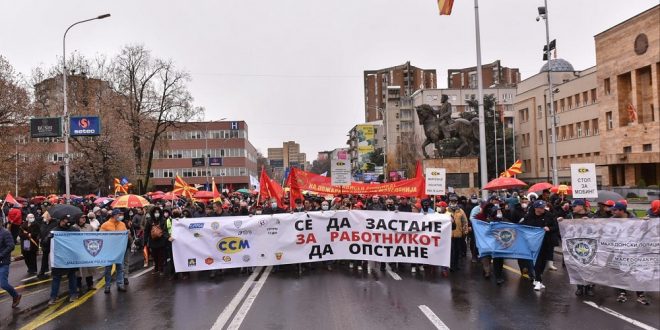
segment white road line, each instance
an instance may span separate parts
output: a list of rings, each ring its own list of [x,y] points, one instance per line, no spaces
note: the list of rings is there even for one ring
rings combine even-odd
[[[442,321],[428,306],[424,305],[419,305],[418,307],[425,315],[436,328],[437,329],[445,330],[449,330],[449,326],[448,328]]]
[[[389,275],[395,280],[402,280],[402,279],[398,274],[393,271],[392,270],[389,264],[386,264],[386,270]]]
[[[230,330],[237,330],[241,325],[253,303],[260,291],[267,278],[271,272],[273,266],[268,266],[244,302],[227,329]]]
[[[31,281],[38,278],[36,275],[34,276],[28,277],[21,280],[21,282],[26,282]],[[45,273],[46,275],[50,274],[50,271],[49,271]]]
[[[257,267],[254,271],[246,281],[239,291],[225,308],[211,328],[211,330],[221,330],[225,325],[240,303],[245,296],[252,285],[257,275],[262,271],[263,267]]]
[[[147,273],[152,270],[153,270],[154,266],[152,266],[134,275],[130,276],[130,279],[134,279],[139,277]]]
[[[594,302],[590,301],[582,301],[586,304],[616,317],[632,324],[643,329],[648,330],[658,330],[658,329],[641,322],[628,317],[606,307],[600,306]]]

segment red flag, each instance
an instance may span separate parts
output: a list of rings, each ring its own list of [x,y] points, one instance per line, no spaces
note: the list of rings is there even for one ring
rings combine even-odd
[[[283,204],[282,199],[284,195],[284,191],[282,187],[274,180],[270,179],[265,170],[262,168],[260,179],[260,203],[268,199],[275,198],[279,207],[283,208]]]
[[[212,200],[213,202],[217,202],[221,201],[221,196],[219,192],[215,183],[214,178],[212,178]]]
[[[442,15],[450,15],[452,10],[454,0],[438,0],[439,14]]]
[[[9,191],[7,195],[6,194],[5,203],[7,203],[13,205],[19,204],[16,200],[11,194]]]

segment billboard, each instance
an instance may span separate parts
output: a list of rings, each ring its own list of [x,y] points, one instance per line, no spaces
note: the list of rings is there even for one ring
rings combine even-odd
[[[70,136],[99,136],[101,133],[101,128],[100,117],[96,116],[73,116],[69,118],[70,130]]]
[[[54,117],[52,118],[36,118],[30,119],[30,136],[33,138],[62,137],[62,122],[60,117]]]
[[[371,168],[366,164],[371,162],[371,156],[374,152],[375,148],[375,129],[374,125],[357,125],[355,129],[356,130],[358,158],[358,165],[360,169],[364,170],[368,170]]]
[[[223,159],[219,157],[213,157],[209,158],[209,166],[223,166]]]
[[[192,167],[204,167],[205,165],[205,159],[203,158],[192,158]]]

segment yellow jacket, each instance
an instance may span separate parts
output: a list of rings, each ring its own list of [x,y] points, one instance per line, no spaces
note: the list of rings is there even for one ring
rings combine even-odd
[[[449,213],[452,218],[452,222],[456,224],[455,229],[452,230],[452,238],[460,238],[467,234],[468,230],[468,220],[465,213],[461,208],[458,208],[454,211],[449,211]]]

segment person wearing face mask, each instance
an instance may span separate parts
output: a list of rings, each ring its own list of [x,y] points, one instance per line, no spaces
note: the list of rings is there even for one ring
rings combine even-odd
[[[93,277],[95,274],[95,267],[81,267],[78,271],[77,282],[77,286],[80,291],[82,291],[82,279],[84,278],[86,282],[87,287],[87,291],[95,290],[93,283]],[[87,216],[83,215],[74,226],[81,232],[96,232],[88,221],[89,215],[95,213],[90,212]]]
[[[379,196],[375,195],[373,197],[372,195],[372,200],[371,204],[367,205],[367,210],[374,210],[381,211],[386,210],[384,205],[380,202],[380,200]]]
[[[385,202],[385,209],[388,211],[396,211],[397,209],[396,205],[395,204],[393,199],[391,198],[387,198]]]
[[[412,207],[409,201],[409,197],[404,196],[399,199],[399,206],[398,204],[397,210],[400,212],[412,212]]]
[[[46,274],[49,270],[50,239],[48,238],[50,233],[58,224],[55,220],[51,218],[50,214],[47,212],[43,212],[43,218],[44,220],[40,228],[40,236],[41,240],[40,242],[42,250],[41,266],[39,271],[38,278],[42,279],[47,278]]]
[[[21,249],[24,260],[27,267],[29,276],[33,276],[37,274],[37,260],[38,244],[40,233],[40,228],[35,222],[35,216],[31,213],[26,216],[26,221],[24,221],[20,228],[19,235],[21,242]]]
[[[263,214],[274,214],[285,213],[285,210],[279,207],[278,204],[277,200],[273,198],[268,205],[268,207],[265,207],[263,211]]]
[[[421,206],[419,210],[419,213],[423,213],[425,214],[430,213],[434,213],[434,209],[431,206],[431,200],[429,199],[425,199],[420,202]]]
[[[450,264],[450,271],[457,271],[460,269],[459,264],[459,259],[462,252],[461,247],[468,232],[468,220],[464,211],[458,205],[458,199],[454,196],[450,196],[448,207],[448,212],[451,216],[452,226],[451,253]]]
[[[558,225],[556,220],[551,213],[546,211],[547,206],[545,201],[539,199],[535,201],[532,206],[533,210],[528,213],[520,224],[543,228],[545,233],[541,247],[535,263],[534,264],[534,274],[530,274],[530,278],[534,278],[533,284],[535,292],[545,288],[542,282],[542,275],[546,265],[546,261],[549,260],[554,252],[553,247],[553,234],[558,233]]]
[[[47,305],[54,305],[58,296],[61,280],[64,275],[66,275],[68,279],[69,297],[69,302],[77,301],[77,287],[76,274],[77,268],[59,268],[53,267],[51,272],[52,276],[50,299]],[[52,229],[52,231],[80,231],[71,225],[69,214],[56,220],[57,226]],[[47,245],[49,245],[53,235],[49,233]]]
[[[154,207],[151,211],[150,220],[146,225],[144,235],[146,239],[146,243],[150,250],[154,261],[154,268],[153,273],[164,276],[165,258],[165,247],[168,237],[165,219],[165,212],[159,207]]]
[[[111,217],[101,226],[100,231],[125,231],[128,229],[124,223],[125,213],[120,209],[113,209],[111,213]],[[118,291],[122,292],[126,291],[125,287],[124,276],[124,264],[122,263],[115,264],[117,275],[116,280]],[[110,293],[111,285],[111,279],[112,265],[110,265],[105,267],[105,288],[104,293]],[[116,247],[119,248],[126,248],[124,247]]]

